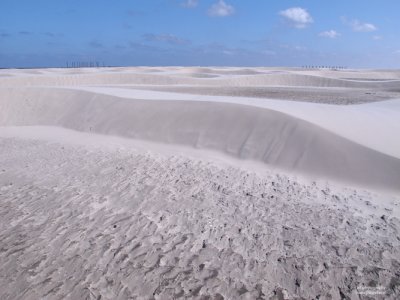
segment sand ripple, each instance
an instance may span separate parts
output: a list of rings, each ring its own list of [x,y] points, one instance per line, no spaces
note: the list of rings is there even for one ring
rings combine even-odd
[[[281,299],[285,295],[299,299],[356,297],[362,286],[378,285],[385,287],[386,299],[394,299],[400,294],[400,241],[399,236],[400,220],[393,215],[393,206],[381,207],[378,196],[365,192],[348,189],[338,191],[328,186],[301,184],[285,176],[267,173],[263,176],[230,167],[223,167],[183,157],[142,154],[121,149],[110,151],[53,143],[24,141],[15,139],[1,139],[0,174],[0,275],[0,299],[170,299],[174,298],[213,299]],[[375,212],[368,217],[361,212],[368,210]],[[384,214],[380,216],[379,209],[384,209]]]

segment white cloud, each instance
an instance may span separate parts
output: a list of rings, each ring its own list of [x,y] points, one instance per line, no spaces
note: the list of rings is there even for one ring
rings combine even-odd
[[[285,18],[288,21],[296,28],[301,29],[306,27],[313,22],[313,19],[306,9],[305,9],[298,7],[293,7],[282,11],[281,10],[279,14]]]
[[[346,17],[342,17],[342,21],[346,24],[352,27],[353,31],[358,32],[370,32],[378,30],[378,29],[374,24],[370,23],[366,23],[362,22],[357,19],[354,19],[349,21]]]
[[[394,54],[396,54],[400,55],[400,50],[396,50],[398,51],[394,51]]]
[[[381,40],[382,38],[382,36],[376,35],[375,35],[371,38],[374,40]]]
[[[319,33],[319,36],[323,37],[332,38],[332,39],[336,38],[340,36],[340,33],[339,33],[334,30],[328,30],[330,31],[326,31]]]
[[[367,32],[376,31],[377,29],[378,28],[374,25],[370,23],[363,23],[357,20],[353,20],[352,23],[352,27],[354,31],[363,32]]]
[[[208,15],[210,16],[219,17],[225,17],[234,14],[235,10],[234,7],[226,3],[223,0],[219,0],[219,1],[213,4],[208,11]]]
[[[189,8],[193,8],[197,6],[199,1],[197,0],[187,0],[183,2],[182,5],[183,6]]]

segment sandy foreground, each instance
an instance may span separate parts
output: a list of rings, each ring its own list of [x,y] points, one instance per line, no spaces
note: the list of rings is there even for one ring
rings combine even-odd
[[[398,299],[400,295],[400,114],[400,70],[316,70],[277,68],[137,68],[0,70],[0,299]]]

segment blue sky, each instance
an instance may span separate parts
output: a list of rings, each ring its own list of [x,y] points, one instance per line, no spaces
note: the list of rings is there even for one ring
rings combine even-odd
[[[301,1],[275,0],[98,0],[0,0],[0,67],[44,67],[65,66],[67,61],[98,61],[110,65],[124,66],[131,65],[186,65],[277,66],[323,65],[373,68],[400,68],[400,0],[337,0],[333,1],[307,0]]]

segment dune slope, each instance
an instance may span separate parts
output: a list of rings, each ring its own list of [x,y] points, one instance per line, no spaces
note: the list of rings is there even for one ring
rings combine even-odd
[[[0,99],[0,126],[31,125],[58,126],[81,131],[188,146],[203,149],[217,150],[236,157],[260,161],[279,168],[341,181],[349,181],[357,185],[366,185],[379,188],[399,189],[400,167],[400,160],[362,146],[332,133],[315,125],[285,114],[271,110],[235,104],[188,101],[152,101],[124,99],[81,91],[50,89],[12,89],[7,98]]]

